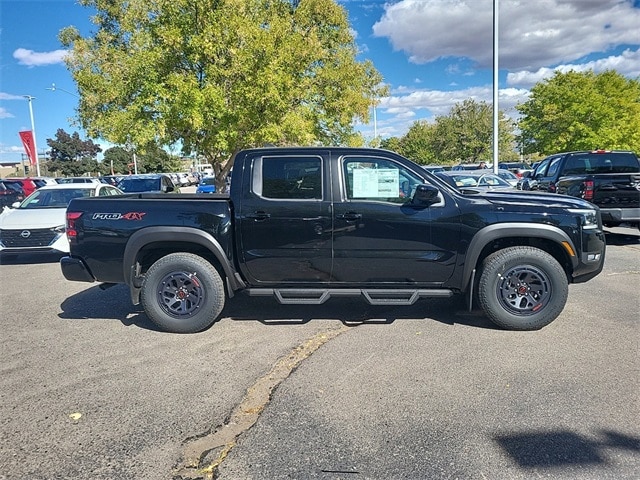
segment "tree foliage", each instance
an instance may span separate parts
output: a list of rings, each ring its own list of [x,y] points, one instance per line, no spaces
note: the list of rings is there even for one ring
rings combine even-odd
[[[449,162],[476,163],[482,161],[491,162],[493,158],[493,106],[484,102],[479,102],[469,99],[455,105],[447,116],[436,117],[433,146],[437,156],[442,161]],[[498,140],[499,160],[506,160],[515,157],[513,123],[500,111],[498,115],[499,129]]]
[[[78,176],[87,173],[97,173],[101,170],[99,162],[97,160],[97,156],[101,151],[101,147],[90,140],[82,140],[77,131],[70,135],[62,129],[58,129],[56,133],[55,139],[47,139],[47,144],[50,148],[50,160],[47,165],[48,171],[58,172],[63,175],[68,176]]]
[[[407,132],[403,137],[400,142],[402,154],[408,158],[420,164],[428,164],[433,163],[436,159],[433,146],[434,140],[435,126],[422,119],[413,123]]]
[[[107,0],[80,0],[81,4],[92,7],[98,12],[94,19],[97,29],[93,36],[84,39],[73,26],[62,30],[60,40],[71,51],[66,61],[81,95],[78,112],[80,122],[92,136],[141,150],[150,145],[180,145],[184,154],[195,153],[214,166],[219,181],[223,181],[232,165],[229,161],[239,149],[270,143],[278,145],[323,143],[344,144],[354,143],[353,119],[368,122],[369,108],[380,91],[381,77],[370,62],[356,62],[357,49],[344,9],[333,0],[168,0],[130,0],[126,2]]]
[[[519,123],[525,153],[537,152],[547,154],[563,151],[588,150],[599,148],[640,150],[640,81],[628,79],[613,70],[600,73],[571,71],[566,73],[556,72],[553,77],[537,84],[532,88],[529,100],[516,107],[523,116]]]
[[[179,172],[184,170],[181,159],[168,153],[163,149],[156,145],[155,148],[148,147],[143,155],[137,157],[138,167],[138,171],[142,173],[148,172],[161,173]]]
[[[77,131],[70,135],[62,129],[58,129],[56,133],[55,139],[47,139],[47,144],[50,148],[50,158],[54,161],[68,162],[79,161],[85,159],[97,159],[97,154],[102,151],[100,146],[96,144],[91,140],[82,140]]]
[[[476,163],[480,161],[491,162],[493,157],[493,107],[486,103],[469,99],[453,106],[448,115],[437,117],[432,124],[423,120],[415,121],[403,137],[382,140],[382,146],[395,151],[421,164],[431,164]],[[514,124],[499,112],[499,144],[500,160],[504,161],[517,158],[517,153],[514,149]]]
[[[115,146],[105,150],[104,154],[103,163],[107,166],[110,173],[117,174],[125,174],[130,171],[129,166],[133,161],[132,153],[128,151],[124,148],[119,146]]]

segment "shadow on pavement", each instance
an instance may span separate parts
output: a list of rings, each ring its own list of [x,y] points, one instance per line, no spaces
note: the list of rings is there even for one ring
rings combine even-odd
[[[607,245],[614,245],[618,246],[631,245],[636,245],[640,244],[640,231],[634,228],[618,228],[612,229],[605,229],[605,234]]]
[[[315,320],[337,320],[348,326],[369,325],[387,325],[399,320],[433,320],[449,325],[459,324],[486,329],[499,329],[479,311],[468,312],[462,298],[434,299],[423,299],[410,306],[371,306],[363,299],[352,299],[334,298],[321,305],[282,305],[272,298],[249,297],[243,294],[238,294],[227,301],[220,318],[229,318],[234,321],[250,321],[259,322],[265,325],[300,325]],[[93,286],[69,297],[62,302],[59,318],[74,320],[101,319],[117,319],[126,326],[134,325],[144,329],[158,331],[157,327],[151,322],[144,312],[141,305],[133,306],[130,301],[128,288],[124,285],[118,285],[106,290]]]
[[[518,434],[498,435],[494,439],[521,467],[535,469],[561,467],[569,465],[583,465],[606,464],[606,455],[601,450],[611,448],[640,452],[640,439],[611,431],[601,431],[598,439],[586,438],[573,432],[564,430],[563,431],[527,432]]]
[[[58,263],[61,257],[66,254],[58,253],[23,254],[7,253],[2,253],[0,256],[0,265],[13,265],[30,264],[53,263]]]
[[[258,298],[240,294],[228,301],[221,315],[236,321],[258,321],[267,325],[303,324],[318,319],[340,321],[347,326],[370,325],[388,325],[397,320],[433,320],[450,325],[459,324],[488,329],[498,328],[479,311],[468,312],[462,298],[434,299],[423,299],[410,306],[374,306],[359,298],[333,298],[321,305],[282,305],[272,298]]]
[[[93,286],[69,297],[62,302],[61,306],[62,312],[58,315],[60,319],[77,320],[102,319],[119,320],[124,326],[133,326],[154,331],[161,331],[149,319],[144,312],[141,305],[132,305],[129,298],[129,288],[122,283],[104,291],[98,286]]]

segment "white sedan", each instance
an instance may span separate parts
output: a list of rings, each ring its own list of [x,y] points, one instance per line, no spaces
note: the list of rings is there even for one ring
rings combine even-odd
[[[35,191],[20,203],[13,204],[11,208],[5,206],[0,216],[0,254],[37,253],[69,253],[69,245],[65,232],[67,206],[73,198],[84,197],[118,195],[124,192],[113,186],[101,183],[69,183],[67,184],[47,185],[40,188]]]

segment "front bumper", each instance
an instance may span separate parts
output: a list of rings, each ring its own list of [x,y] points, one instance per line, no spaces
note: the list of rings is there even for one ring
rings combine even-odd
[[[60,264],[63,275],[66,279],[71,281],[86,282],[90,283],[95,282],[95,279],[86,265],[80,258],[69,256],[65,256],[60,259]]]
[[[573,269],[573,283],[583,283],[597,276],[602,270],[604,266],[606,247],[606,239],[604,231],[599,228],[592,230],[582,230],[582,245],[580,257],[578,260],[578,266]]]

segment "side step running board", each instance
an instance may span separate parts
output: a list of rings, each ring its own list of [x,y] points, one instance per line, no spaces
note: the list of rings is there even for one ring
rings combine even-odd
[[[426,297],[434,297],[445,298],[453,296],[453,291],[448,289],[302,289],[290,288],[280,289],[258,288],[251,288],[247,290],[250,296],[274,296],[280,304],[322,304],[332,297],[350,297],[363,296],[370,305],[411,305],[421,298]]]

